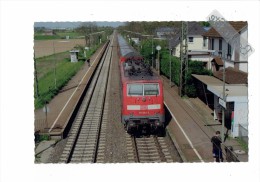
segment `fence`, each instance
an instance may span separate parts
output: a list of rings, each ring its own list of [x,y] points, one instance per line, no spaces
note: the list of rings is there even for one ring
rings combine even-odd
[[[247,145],[248,143],[248,129],[239,124],[239,138],[243,140]]]
[[[240,162],[237,157],[237,156],[233,151],[233,147],[231,146],[225,146],[226,157],[226,161],[229,162]]]
[[[39,119],[35,120],[35,127],[34,125],[35,129],[35,132],[40,132],[40,133],[45,131],[46,130],[47,122],[45,118],[43,119]]]

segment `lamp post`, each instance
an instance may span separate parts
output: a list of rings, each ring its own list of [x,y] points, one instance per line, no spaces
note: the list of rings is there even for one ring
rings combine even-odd
[[[153,36],[152,39],[152,69],[154,67],[153,64]]]
[[[171,63],[171,55],[172,49],[169,48],[169,54],[170,68],[170,84],[169,82],[171,88],[171,82],[172,78],[171,80],[172,75],[171,70],[172,72]]]
[[[56,60],[55,51],[54,40],[53,43],[53,48],[54,62],[54,78],[55,90],[56,88],[57,83],[56,78]]]
[[[156,48],[157,51],[158,49],[158,73],[160,76],[160,67],[159,54],[160,49],[161,51],[161,46],[159,45],[157,45]]]
[[[35,87],[36,91],[36,93],[35,94],[37,99],[39,95],[38,81],[37,71],[36,66],[35,53],[34,51],[34,71],[35,81],[35,85],[36,89]]]

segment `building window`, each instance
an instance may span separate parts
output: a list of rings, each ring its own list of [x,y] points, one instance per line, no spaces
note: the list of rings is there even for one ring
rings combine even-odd
[[[219,56],[222,57],[222,39],[219,39]]]
[[[172,55],[176,55],[176,48],[173,48],[173,50]]]
[[[222,51],[222,39],[219,39],[219,51]]]
[[[193,42],[193,37],[189,37],[189,42]]]
[[[214,39],[211,39],[211,50],[214,50]]]
[[[203,47],[206,47],[206,39],[207,41],[206,37],[203,37]]]
[[[229,43],[228,45],[227,58],[230,59],[231,59],[231,45]]]

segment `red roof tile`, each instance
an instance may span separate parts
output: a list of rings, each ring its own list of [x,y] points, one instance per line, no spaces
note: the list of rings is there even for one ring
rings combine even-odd
[[[238,32],[242,30],[243,28],[247,26],[247,22],[245,21],[229,21],[230,25]],[[212,27],[210,30],[203,34],[203,36],[210,37],[223,37]]]
[[[227,67],[225,70],[226,73],[225,78],[225,82],[229,84],[247,84],[248,82],[248,74],[239,70],[237,70],[231,67]],[[223,81],[223,70],[218,70],[220,71],[213,72],[213,75],[217,78]]]
[[[219,57],[214,57],[216,58],[212,59],[212,62],[216,62],[217,65],[222,66],[223,66],[223,60]]]

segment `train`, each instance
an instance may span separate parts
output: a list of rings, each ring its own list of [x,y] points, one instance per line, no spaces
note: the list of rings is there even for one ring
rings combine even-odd
[[[163,85],[158,75],[154,73],[151,69],[150,65],[146,63],[142,55],[131,46],[128,43],[122,36],[121,34],[117,34],[119,62],[122,91],[121,95],[122,99],[122,111],[121,109],[122,117],[121,121],[124,125],[125,129],[129,134],[142,133],[148,133],[163,134],[165,130],[165,117],[163,89]]]

